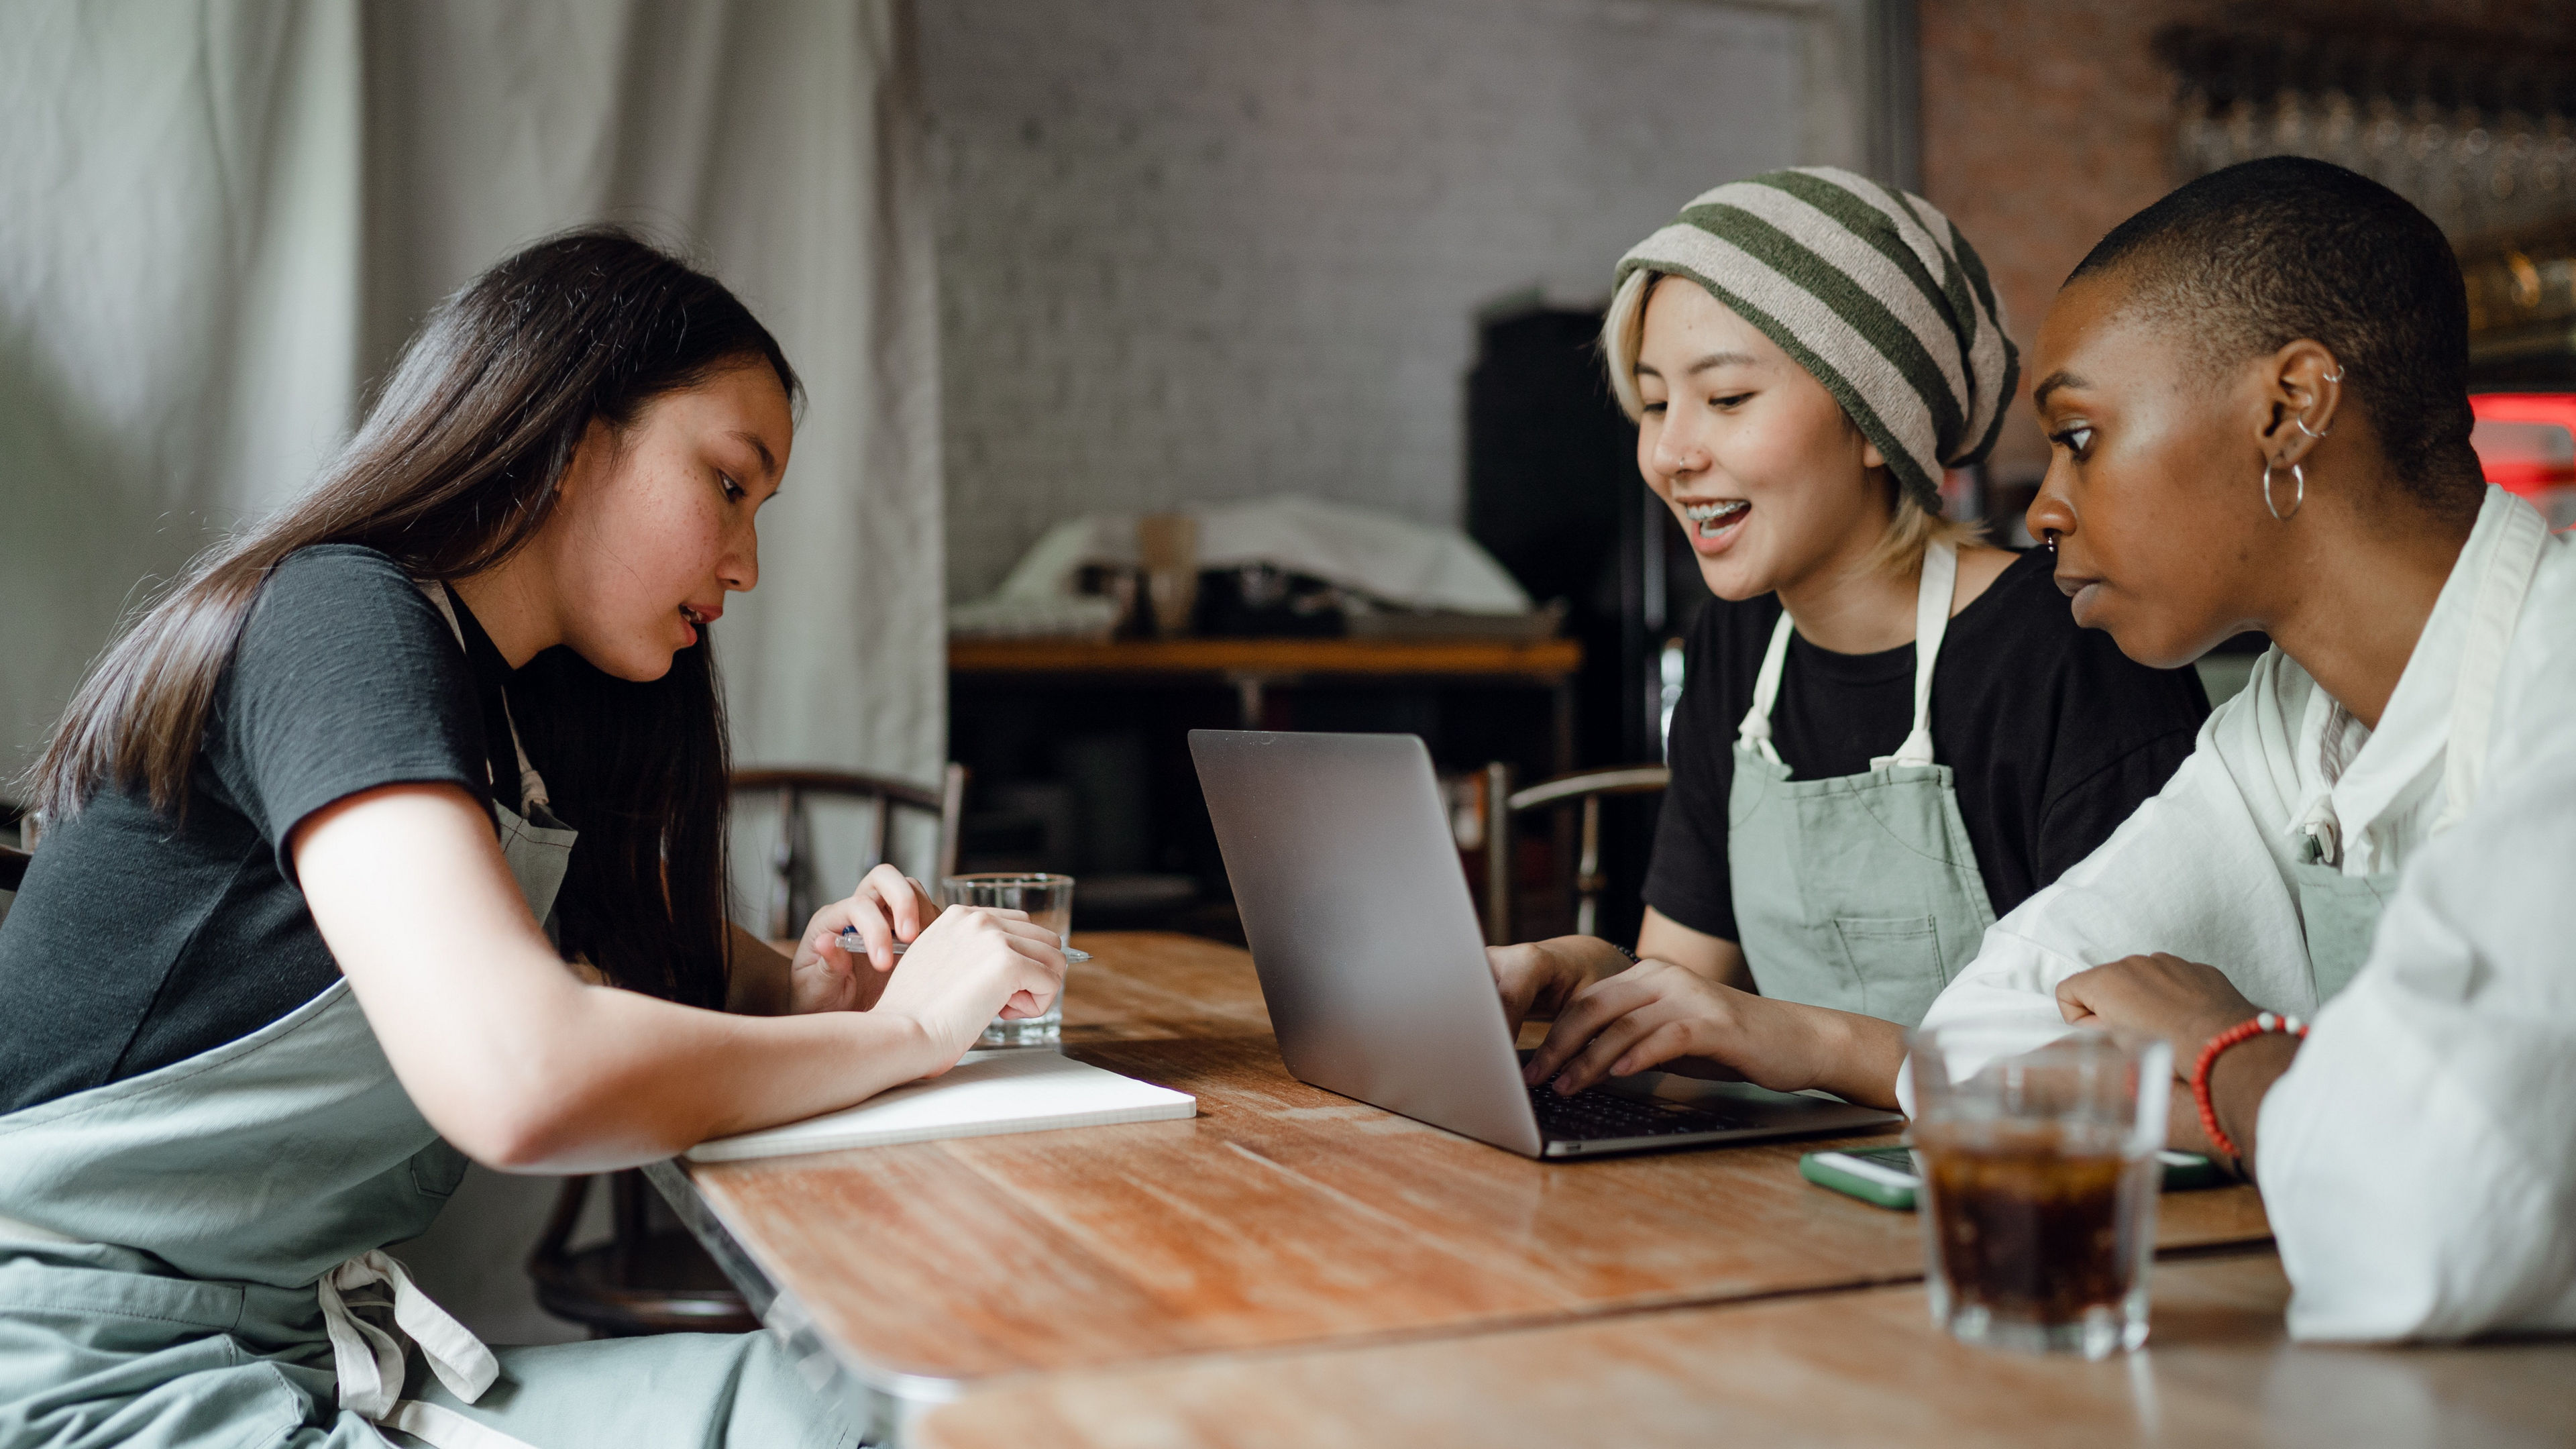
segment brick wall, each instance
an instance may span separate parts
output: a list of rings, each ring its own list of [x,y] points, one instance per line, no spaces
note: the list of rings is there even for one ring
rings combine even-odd
[[[2519,34],[2535,44],[2576,45],[2576,5],[2515,0],[2279,0],[2253,7],[2222,0],[1919,0],[1925,195],[1949,214],[1985,258],[2005,301],[2013,334],[2026,352],[2050,299],[2065,276],[2112,226],[2169,191],[2174,84],[2151,51],[2152,37],[2167,24],[2268,24],[2326,29],[2365,23],[2417,31]],[[1997,478],[2034,477],[2045,467],[2047,449],[2025,401],[2016,405],[1994,458]]]
[[[1478,306],[1532,286],[1560,299],[1599,300],[1616,257],[1703,188],[1744,173],[1815,157],[1812,17],[1683,0],[927,0],[917,10],[923,81],[941,190],[942,354],[951,597],[981,595],[1052,522],[1079,514],[1300,491],[1453,522],[1461,500],[1463,391]]]

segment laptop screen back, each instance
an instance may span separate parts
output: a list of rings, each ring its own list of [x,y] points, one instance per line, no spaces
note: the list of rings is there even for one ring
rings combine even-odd
[[[1541,1142],[1496,990],[1484,959],[1482,936],[1429,755],[1415,736],[1198,730],[1189,741],[1285,1063],[1303,1081],[1515,1151],[1536,1156]]]

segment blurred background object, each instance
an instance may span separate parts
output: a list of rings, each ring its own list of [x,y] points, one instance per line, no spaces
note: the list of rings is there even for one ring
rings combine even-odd
[[[2472,395],[2475,423],[2472,436],[2487,481],[2525,497],[2546,516],[2554,530],[2576,527],[2576,390],[2547,392],[2497,392]]]
[[[1185,511],[1149,514],[1137,520],[1137,553],[1143,581],[1143,594],[1155,636],[1168,638],[1186,635],[1191,629],[1198,598],[1199,555],[1197,518]]]
[[[947,0],[919,11],[923,85],[938,177],[952,639],[952,756],[974,769],[965,855],[1026,862],[1040,841],[1093,891],[1102,850],[1195,889],[1197,903],[1166,919],[1226,932],[1226,886],[1183,743],[1191,726],[1415,731],[1451,773],[1503,759],[1531,781],[1583,764],[1660,760],[1664,644],[1702,590],[1664,562],[1674,541],[1635,476],[1632,433],[1610,403],[1591,344],[1613,260],[1700,191],[1734,175],[1797,162],[1834,163],[1916,185],[1914,5],[1866,0],[1741,5],[1693,0]],[[1122,603],[1137,517],[1178,509],[1199,518],[1199,586],[1190,639],[1146,639],[1147,602]],[[1146,795],[1113,845],[1056,741],[1097,735],[1131,739]],[[1632,930],[1651,800],[1609,801],[1604,929]],[[1534,912],[1557,896],[1552,827],[1526,833]],[[1447,570],[1410,585],[1383,567]]]
[[[2406,196],[2456,239],[2498,236],[2566,217],[2576,193],[2576,54],[2506,31],[2482,32],[2458,26],[2472,7],[2401,18],[2395,6],[2346,7],[2333,25],[2306,29],[2290,16],[2273,15],[2251,25],[2176,25],[2158,34],[2157,52],[2175,72],[2174,171],[2178,182],[2260,156],[2295,154],[2327,160],[2370,176]],[[2540,22],[2551,6],[2531,6],[2515,18]]]

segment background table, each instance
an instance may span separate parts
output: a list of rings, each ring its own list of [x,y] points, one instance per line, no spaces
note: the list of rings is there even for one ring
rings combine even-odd
[[[948,646],[952,678],[961,682],[1001,680],[1075,685],[1116,680],[1202,681],[1222,684],[1236,691],[1240,728],[1263,729],[1269,691],[1318,681],[1412,684],[1487,683],[1541,687],[1550,693],[1554,767],[1560,773],[1574,766],[1572,681],[1582,666],[1582,646],[1572,638],[1531,641],[1252,638],[1187,638],[1090,643],[1053,640],[955,640]]]
[[[2145,1351],[2100,1362],[1985,1352],[1958,1345],[1931,1327],[1920,1286],[1833,1292],[1387,1346],[1213,1356],[1112,1371],[1057,1375],[994,1386],[924,1416],[913,1437],[939,1449],[992,1449],[1038,1443],[1105,1449],[1266,1449],[1363,1444],[1548,1449],[1576,1446],[1997,1445],[2232,1444],[2349,1449],[2383,1445],[2564,1446],[2576,1437],[2576,1343],[2560,1340],[2459,1348],[2368,1349],[2290,1346],[2281,1325],[2289,1288],[2269,1250],[2161,1262],[2155,1270],[2152,1340]]]
[[[1919,1277],[1923,1255],[1916,1220],[1810,1186],[1794,1170],[1807,1141],[1568,1163],[1531,1161],[1305,1085],[1281,1067],[1247,953],[1210,942],[1143,932],[1076,935],[1096,959],[1069,978],[1067,1053],[1199,1097],[1197,1119],[926,1143],[656,1171],[656,1178],[737,1269],[777,1289],[779,1313],[866,1389],[919,1403],[955,1397],[978,1383],[1216,1353],[1434,1338],[1658,1309],[1899,1282]],[[2266,1241],[2268,1229],[2250,1188],[2168,1196],[2159,1241],[2169,1247]]]

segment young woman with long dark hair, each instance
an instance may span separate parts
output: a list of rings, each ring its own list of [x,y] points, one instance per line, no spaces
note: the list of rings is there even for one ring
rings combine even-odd
[[[535,244],[473,281],[429,319],[353,439],[306,495],[204,557],[104,655],[67,710],[32,778],[46,830],[0,943],[0,1444],[377,1443],[384,1427],[443,1444],[824,1444],[854,1439],[755,1334],[489,1352],[423,1297],[383,1248],[425,1230],[471,1158],[508,1171],[593,1172],[665,1157],[700,1140],[830,1110],[952,1065],[994,1015],[1041,1011],[1061,984],[1059,942],[1013,913],[937,910],[890,867],[816,914],[791,961],[724,917],[725,730],[707,634],[728,595],[758,582],[755,515],[786,473],[799,385],[776,341],[722,285],[624,233],[593,229]],[[875,944],[869,970],[835,944],[847,925]],[[918,941],[897,967],[888,936]]]

